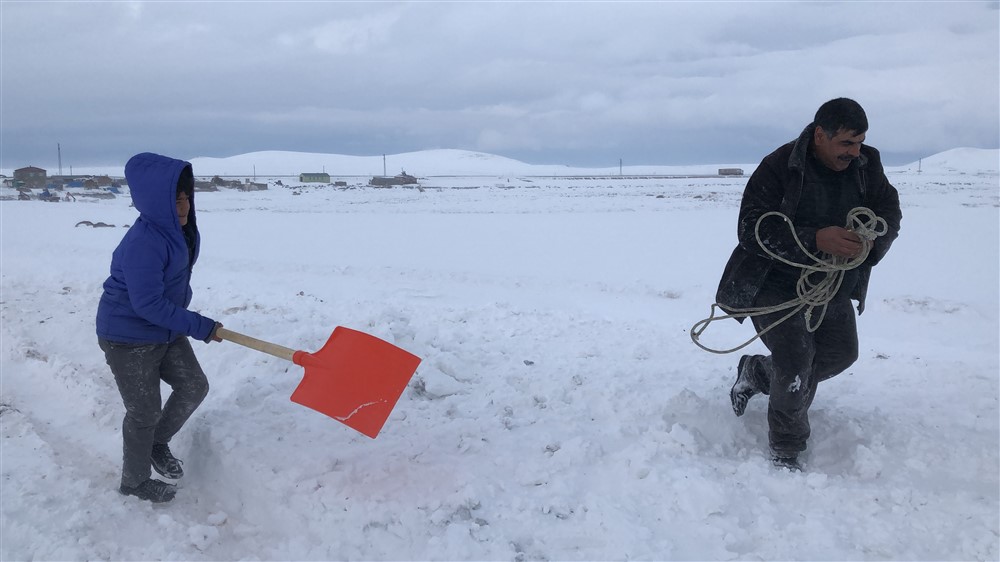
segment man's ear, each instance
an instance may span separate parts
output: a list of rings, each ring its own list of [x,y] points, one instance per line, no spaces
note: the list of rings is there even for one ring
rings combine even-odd
[[[820,138],[821,135],[825,136],[826,134],[822,127],[818,125],[815,127],[814,134],[814,142],[822,141],[823,139]]]

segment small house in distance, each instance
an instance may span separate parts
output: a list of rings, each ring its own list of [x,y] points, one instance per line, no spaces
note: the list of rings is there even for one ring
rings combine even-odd
[[[720,168],[718,171],[718,175],[723,176],[742,176],[744,172],[741,168]]]
[[[215,192],[219,190],[218,185],[211,181],[195,180],[194,191],[199,192]]]
[[[380,176],[375,176],[370,179],[369,185],[377,187],[390,187],[396,185],[405,185],[416,184],[418,183],[417,178],[403,171],[401,174],[392,177]]]
[[[243,184],[239,179],[226,180],[221,177],[217,175],[211,178],[210,184],[216,188],[212,191],[218,190],[218,188],[238,188]],[[197,180],[196,185],[197,187]]]
[[[299,181],[304,183],[308,182],[312,182],[329,183],[331,179],[329,173],[299,173]]]
[[[47,176],[46,170],[32,166],[14,170],[14,185],[32,188],[43,188],[46,186]]]
[[[269,189],[267,183],[258,183],[247,180],[246,182],[236,187],[240,191],[260,191]]]

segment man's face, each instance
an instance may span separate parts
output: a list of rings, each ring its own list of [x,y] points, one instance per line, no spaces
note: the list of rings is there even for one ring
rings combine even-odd
[[[817,126],[814,135],[814,144],[815,156],[826,166],[835,171],[841,171],[846,170],[852,161],[859,157],[861,145],[865,139],[865,133],[856,134],[853,130],[840,129],[831,139],[821,127]]]

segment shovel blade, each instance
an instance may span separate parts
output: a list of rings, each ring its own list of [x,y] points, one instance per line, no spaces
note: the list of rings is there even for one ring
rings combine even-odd
[[[369,437],[376,438],[420,362],[420,358],[402,349],[369,334],[338,326],[322,349],[314,353],[296,351],[293,361],[305,368],[304,377],[291,396],[292,401],[327,415]]]

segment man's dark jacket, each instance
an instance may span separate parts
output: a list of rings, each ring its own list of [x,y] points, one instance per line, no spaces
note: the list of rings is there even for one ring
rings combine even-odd
[[[805,184],[805,171],[815,124],[809,124],[797,139],[782,146],[764,158],[750,178],[744,191],[738,223],[738,244],[725,267],[715,299],[725,309],[731,311],[753,307],[757,296],[772,269],[791,267],[774,260],[763,251],[756,238],[755,229],[758,219],[767,212],[778,211],[789,217],[794,225],[797,211]],[[860,191],[862,204],[887,222],[888,232],[877,239],[866,261],[858,267],[858,281],[851,294],[851,298],[858,301],[858,313],[863,312],[871,268],[880,261],[898,235],[901,218],[898,193],[885,176],[878,150],[862,144],[859,156],[844,173],[851,174]],[[773,253],[796,263],[813,263],[798,247],[787,224],[778,217],[769,217],[762,222],[760,230],[761,239]],[[813,255],[820,255],[815,236],[818,229],[796,225],[795,232],[801,242]]]

